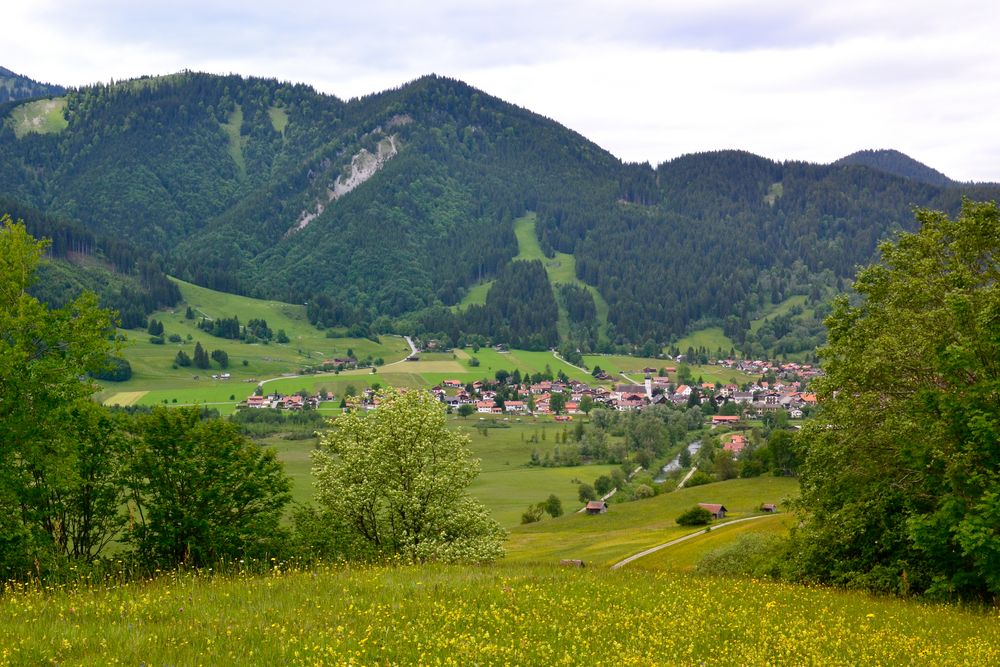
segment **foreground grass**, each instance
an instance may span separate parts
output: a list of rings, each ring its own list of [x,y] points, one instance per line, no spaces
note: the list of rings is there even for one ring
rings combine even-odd
[[[149,582],[49,590],[14,590],[0,596],[0,665],[42,664],[105,665],[185,665],[509,664],[530,665],[627,664],[740,665],[783,664],[864,665],[880,664],[983,665],[1000,663],[1000,625],[996,613],[914,603],[804,587],[661,573],[502,565],[483,567],[452,566],[276,568],[264,575],[203,576],[195,574],[167,575]]]

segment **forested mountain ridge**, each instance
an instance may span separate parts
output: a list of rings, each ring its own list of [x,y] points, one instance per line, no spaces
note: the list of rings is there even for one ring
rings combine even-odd
[[[837,160],[835,164],[858,165],[868,166],[891,174],[932,185],[945,186],[953,184],[952,180],[942,173],[896,150],[884,149],[880,150],[864,150],[856,152]]]
[[[714,323],[742,345],[751,320],[758,309],[798,293],[820,302],[894,230],[912,226],[914,205],[957,211],[962,197],[995,198],[1000,189],[992,185],[935,184],[866,164],[780,163],[737,150],[688,155],[658,165],[627,164],[563,126],[452,79],[428,75],[392,90],[346,101],[303,86],[264,79],[185,73],[71,90],[56,101],[63,107],[63,124],[49,122],[44,133],[23,127],[24,102],[0,106],[0,195],[161,255],[167,272],[216,289],[309,304],[310,317],[320,326],[444,334],[454,340],[473,335],[550,345],[554,328],[496,295],[474,310],[449,310],[479,281],[540,273],[505,269],[518,251],[512,221],[530,210],[538,213],[537,236],[544,254],[573,254],[578,278],[598,289],[609,305],[608,344],[669,343],[693,327]],[[554,298],[549,285],[526,279],[523,299],[548,313]],[[598,340],[580,333],[579,348],[596,349]],[[581,321],[575,331],[597,330]],[[585,303],[574,312],[592,313]]]
[[[98,235],[80,225],[48,215],[0,196],[0,216],[9,215],[11,219],[23,221],[28,232],[34,237],[48,239],[47,260],[39,266],[37,280],[29,289],[33,295],[55,307],[65,306],[84,289],[98,294],[102,306],[118,312],[121,326],[128,328],[145,326],[147,315],[157,309],[174,305],[181,299],[179,288],[163,273],[161,257],[152,256],[125,240]]]
[[[38,82],[0,66],[0,103],[16,100],[49,95],[62,95],[66,90],[61,86]]]

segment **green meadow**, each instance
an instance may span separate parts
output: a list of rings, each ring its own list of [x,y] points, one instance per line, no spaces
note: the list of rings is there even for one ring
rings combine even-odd
[[[693,532],[691,528],[677,525],[675,520],[681,513],[700,502],[724,504],[728,510],[727,520],[757,515],[761,503],[779,503],[798,494],[798,480],[790,478],[761,477],[721,482],[677,490],[644,500],[624,503],[612,503],[606,513],[598,515],[575,514],[511,529],[507,558],[516,561],[556,563],[561,559],[580,559],[597,566],[609,566],[636,553]]]
[[[756,520],[744,522],[702,534],[695,538],[660,550],[631,562],[625,567],[655,570],[670,570],[688,572],[694,571],[699,562],[706,553],[734,545],[743,537],[749,535],[787,536],[790,529],[795,523],[795,515],[788,513],[779,513]]]
[[[486,566],[319,565],[309,568],[274,562],[267,571],[165,573],[152,580],[52,587],[14,587],[0,595],[0,665],[326,665],[426,664],[449,665],[1000,665],[1000,623],[995,610],[924,604],[814,587],[696,576],[664,571],[587,569],[504,563]]]
[[[722,349],[724,353],[728,355],[729,350],[735,347],[735,343],[723,333],[722,327],[710,327],[695,331],[677,341],[676,346],[683,354],[689,347],[696,350],[703,347],[708,351],[710,356],[714,355],[718,349]]]
[[[20,138],[29,133],[42,134],[49,134],[58,133],[68,127],[68,122],[64,115],[66,104],[66,97],[48,99],[42,99],[22,104],[16,107],[11,113],[10,120],[16,137]]]
[[[569,467],[533,467],[529,465],[533,451],[538,451],[540,458],[555,451],[557,434],[567,433],[571,427],[564,423],[530,418],[499,418],[496,423],[502,426],[481,430],[476,427],[482,422],[477,415],[466,418],[452,417],[448,427],[469,436],[472,456],[480,461],[480,474],[469,489],[471,494],[482,501],[501,525],[508,528],[519,525],[521,516],[528,506],[546,499],[552,494],[560,498],[565,512],[579,510],[578,487],[579,482],[592,483],[599,476],[610,472],[615,465],[588,465]],[[285,440],[279,434],[260,441],[263,446],[273,447],[292,480],[294,501],[304,503],[313,498],[310,453],[316,446],[316,439]],[[340,410],[332,409],[328,413],[334,417]]]
[[[756,333],[765,322],[772,318],[787,314],[793,307],[798,306],[805,308],[807,296],[803,295],[794,295],[777,304],[772,305],[759,317],[750,321],[750,331]]]
[[[151,317],[163,322],[166,343],[153,344],[145,330],[122,331],[127,338],[122,353],[132,366],[134,376],[127,382],[105,383],[97,398],[108,405],[132,403],[148,405],[157,404],[225,403],[223,412],[252,393],[258,381],[297,373],[302,368],[319,365],[325,360],[347,355],[349,349],[359,358],[381,357],[388,363],[404,358],[409,349],[402,337],[383,336],[378,343],[364,338],[327,338],[326,333],[308,323],[304,306],[250,298],[218,292],[177,280],[184,301],[173,309],[154,313]],[[216,319],[237,316],[242,324],[251,319],[264,319],[275,333],[282,328],[290,339],[289,343],[247,343],[212,336],[196,327],[200,318]],[[174,368],[174,359],[180,349],[192,357],[197,341],[208,351],[223,350],[229,355],[229,367],[224,371],[213,361],[211,369],[199,369],[193,366]],[[211,379],[223,371],[232,374],[229,380]],[[187,306],[192,308],[196,319],[185,319]],[[168,342],[171,335],[180,336],[180,342]]]

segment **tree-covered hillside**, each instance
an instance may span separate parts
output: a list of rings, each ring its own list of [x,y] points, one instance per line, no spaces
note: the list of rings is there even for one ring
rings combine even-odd
[[[216,289],[307,304],[316,325],[354,328],[358,333],[389,330],[485,336],[497,342],[550,343],[555,322],[518,315],[520,309],[489,306],[509,298],[497,292],[483,308],[451,311],[475,285],[506,275],[518,248],[512,221],[530,210],[538,213],[537,237],[544,255],[573,254],[577,278],[596,288],[609,306],[607,334],[599,344],[589,320],[565,328],[581,350],[618,345],[669,344],[694,328],[720,325],[741,347],[758,345],[749,323],[792,295],[808,295],[810,307],[828,298],[892,231],[912,225],[912,206],[928,206],[956,213],[963,194],[994,199],[1000,188],[939,183],[878,165],[781,163],[737,151],[689,155],[659,165],[625,164],[568,128],[451,79],[428,75],[395,89],[347,101],[277,80],[185,73],[76,89],[48,102],[14,102],[0,109],[0,195],[76,223],[101,236],[128,239],[150,255],[160,256],[168,273]],[[538,285],[524,289],[542,299]]]
[[[0,103],[16,100],[49,95],[61,95],[66,91],[62,86],[38,82],[0,66]]]
[[[169,280],[163,270],[161,257],[151,256],[126,240],[99,235],[72,222],[45,214],[0,196],[0,215],[10,215],[12,219],[24,222],[27,230],[33,237],[49,239],[46,255],[48,261],[40,265],[38,279],[30,288],[33,295],[55,307],[64,307],[86,290],[98,295],[101,306],[118,312],[121,325],[127,328],[145,326],[146,316],[157,309],[174,305],[181,299],[177,285]]]
[[[942,173],[898,151],[889,149],[875,150],[861,150],[838,160],[836,164],[859,165],[868,166],[891,174],[934,185],[945,186],[952,184],[952,180]]]

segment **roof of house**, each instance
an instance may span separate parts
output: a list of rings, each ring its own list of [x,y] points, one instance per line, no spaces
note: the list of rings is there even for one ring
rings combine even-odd
[[[714,514],[720,511],[728,511],[724,506],[720,504],[704,503],[698,503],[698,506],[709,511]]]
[[[607,504],[605,501],[599,500],[592,500],[587,503],[586,509],[602,509],[606,508]]]

